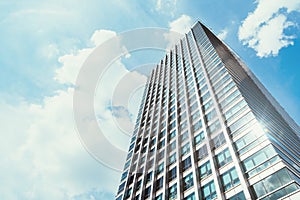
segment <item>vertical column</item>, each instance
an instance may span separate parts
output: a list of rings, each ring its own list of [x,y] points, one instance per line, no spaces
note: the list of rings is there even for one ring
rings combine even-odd
[[[228,132],[222,113],[221,109],[217,101],[216,96],[212,87],[212,84],[209,78],[205,64],[205,61],[203,60],[202,53],[197,43],[193,32],[193,38],[194,44],[198,47],[197,49],[198,55],[202,64],[204,67],[204,75],[207,81],[208,88],[210,93],[212,94],[212,98],[218,117],[221,122],[222,131],[223,131],[226,142],[228,144],[228,148],[235,166],[241,184],[243,188],[247,188],[247,190],[244,190],[244,192],[246,199],[251,199],[251,196],[249,190],[249,185],[244,176],[241,167],[239,163],[239,160],[233,147],[233,144]],[[195,26],[199,25],[201,32],[204,36],[205,37],[207,37],[199,23]],[[207,38],[209,42],[211,41]],[[219,186],[221,185],[219,182]],[[221,198],[224,198],[224,194],[223,197]]]

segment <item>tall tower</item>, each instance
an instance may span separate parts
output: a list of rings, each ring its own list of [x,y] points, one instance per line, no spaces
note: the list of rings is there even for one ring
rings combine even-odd
[[[117,194],[116,200],[135,199],[167,200],[176,199],[192,200],[201,199],[239,200],[248,199],[300,199],[300,128],[288,115],[238,57],[203,24],[197,22],[193,27],[164,58],[153,70],[146,87],[140,109]]]

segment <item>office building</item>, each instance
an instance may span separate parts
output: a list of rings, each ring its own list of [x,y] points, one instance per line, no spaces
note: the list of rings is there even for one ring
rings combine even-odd
[[[300,199],[300,131],[299,127],[276,101],[235,53],[221,41],[205,26],[198,21],[192,28],[167,54],[152,71],[147,83],[129,149],[119,187],[116,196],[116,200],[129,199],[137,200],[141,199],[162,200],[180,199],[189,200],[203,199],[208,200],[216,199],[225,200],[262,199],[266,200],[277,199]]]

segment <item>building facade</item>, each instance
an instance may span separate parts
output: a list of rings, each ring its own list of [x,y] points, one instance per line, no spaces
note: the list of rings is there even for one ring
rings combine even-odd
[[[300,128],[288,115],[237,56],[205,26],[198,21],[193,27],[164,58],[153,70],[146,87],[140,109],[117,194],[116,200],[130,199],[139,200],[149,199],[154,200],[161,200],[182,199],[186,200],[205,199],[235,200],[252,199],[300,199]]]

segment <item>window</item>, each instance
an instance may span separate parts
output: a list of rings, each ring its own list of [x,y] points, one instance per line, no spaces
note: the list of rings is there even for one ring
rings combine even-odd
[[[123,192],[123,190],[125,186],[125,182],[124,182],[119,186],[118,191],[119,194],[122,190]]]
[[[243,192],[242,191],[237,194],[229,198],[228,200],[246,200],[246,198]]]
[[[131,158],[133,151],[130,151],[132,152],[128,153],[126,160],[129,160],[127,159]]]
[[[189,174],[183,178],[183,186],[184,190],[186,190],[193,186],[193,174],[191,173]]]
[[[252,175],[251,176],[261,171],[270,165],[275,161],[278,159],[274,159],[268,160],[269,159],[275,155],[276,155],[276,152],[272,146],[273,145],[268,145],[268,146],[262,149],[246,159],[242,162],[244,170],[249,172],[248,175]],[[259,165],[263,163],[265,164],[261,165]],[[251,169],[256,168],[253,170]],[[267,162],[270,161],[272,162]],[[278,158],[277,156],[276,158]]]
[[[152,171],[148,173],[146,177],[146,181],[147,183],[151,181],[152,179]]]
[[[226,191],[231,188],[239,184],[240,182],[235,168],[231,168],[230,170],[221,175],[221,179],[224,191]]]
[[[156,143],[156,138],[154,138],[151,140],[150,147],[151,147],[155,145]]]
[[[243,100],[241,101],[235,105],[226,112],[225,112],[224,116],[225,115],[226,120],[230,120],[228,119],[234,116],[238,113],[241,113],[241,111],[246,110],[241,108],[245,107],[246,109],[246,102]]]
[[[182,167],[183,171],[184,171],[190,167],[191,167],[192,163],[191,165],[191,160],[190,155],[189,157],[182,161]]]
[[[199,117],[200,117],[200,113],[201,112],[197,111],[192,115],[192,119],[193,121]]]
[[[217,97],[220,99],[221,96],[225,94],[228,94],[228,91],[234,87],[235,85],[236,84],[232,81],[229,82],[225,84],[226,86],[221,90],[217,93]]]
[[[282,186],[293,180],[289,172],[286,168],[284,168],[269,176],[264,179],[253,185],[253,188],[257,197],[258,198],[268,193],[269,193]]]
[[[271,194],[264,198],[263,198],[264,200],[267,199],[280,199],[280,198],[297,190],[300,188],[296,183],[291,183],[293,184],[290,184],[279,190]]]
[[[193,130],[194,132],[200,129],[201,127],[202,129],[202,121],[200,120],[196,122],[193,126]]]
[[[127,177],[128,173],[128,171],[127,171],[123,173],[121,177],[121,181],[122,181]]]
[[[208,86],[207,85],[203,86],[200,90],[201,94],[205,94],[203,93],[205,92],[208,90]]]
[[[201,97],[202,102],[205,102],[210,96],[209,92],[208,92]]]
[[[215,81],[221,76],[216,76],[212,79],[212,83],[216,83],[214,85],[214,89],[216,90],[230,79],[230,75],[228,74],[227,73],[224,77],[217,82]]]
[[[227,148],[221,152],[216,156],[217,160],[218,167],[221,167],[228,163],[232,161],[232,157],[231,156],[228,148]]]
[[[176,140],[174,140],[169,146],[169,152],[173,151],[176,147]]]
[[[187,121],[183,122],[180,126],[180,130],[185,130],[183,129],[187,128]]]
[[[170,113],[175,110],[175,106],[174,106],[170,108]]]
[[[148,168],[151,168],[152,167],[154,163],[154,159],[150,159],[152,160],[148,161]]]
[[[140,200],[140,195],[139,194],[132,199],[134,200]]]
[[[186,200],[196,200],[194,192],[192,193],[183,199]]]
[[[183,121],[187,119],[186,118],[187,113],[186,112],[182,112],[184,113],[180,114],[179,119],[181,123]]]
[[[194,102],[197,98],[196,95],[193,95],[193,96],[189,98],[189,102],[190,104]]]
[[[134,175],[132,175],[128,178],[127,183],[129,185],[133,182],[134,178]]]
[[[169,121],[173,121],[171,120],[175,119],[176,115],[176,113],[174,113],[169,117]]]
[[[176,127],[176,121],[173,121],[169,126],[169,130],[170,130]]]
[[[176,135],[176,130],[173,130],[169,135],[169,140],[173,139]]]
[[[149,198],[151,193],[151,186],[149,186],[149,187],[145,189],[145,199]]]
[[[165,136],[166,130],[162,130],[164,131],[161,131],[158,137],[159,140],[163,138]]]
[[[210,200],[216,198],[217,195],[216,194],[215,186],[213,181],[210,182],[202,187],[201,190],[203,199],[206,200]]]
[[[156,191],[157,191],[163,187],[163,177],[159,178],[156,182]]]
[[[129,198],[132,192],[132,188],[129,188],[125,193],[124,197],[125,199]]]
[[[217,135],[217,136],[212,139],[212,148],[215,149],[216,149],[222,145],[226,142],[223,132],[221,132],[221,133]]]
[[[186,143],[181,149],[181,155],[183,156],[189,153],[190,149],[190,147],[189,143]]]
[[[201,179],[206,177],[210,175],[212,172],[211,168],[210,161],[207,161],[207,162],[203,164],[199,167],[199,171],[200,177]]]
[[[163,151],[159,152],[157,158],[159,161],[164,158],[164,154],[165,150],[161,150]]]
[[[204,108],[205,113],[210,107],[211,109],[212,104],[213,106],[213,102],[214,101],[210,100],[203,106]]]
[[[157,174],[161,174],[159,173],[163,172],[164,168],[164,162],[162,162],[162,163],[158,165],[157,170]]]
[[[208,128],[208,133],[211,134],[217,131],[221,128],[221,126],[218,120],[215,121],[215,122],[211,124]]]
[[[190,108],[190,112],[192,112],[196,110],[198,106],[198,103],[196,101]]]
[[[119,196],[116,200],[122,200],[122,196],[123,195]]]
[[[203,146],[196,151],[196,156],[197,154],[198,161],[203,159],[208,155],[208,151],[206,145]]]
[[[233,92],[220,103],[222,109],[223,109],[233,100],[238,96],[240,95],[240,93],[238,89],[237,89]]]
[[[136,184],[136,190],[139,190],[141,188],[142,180],[139,180]]]
[[[169,182],[176,178],[177,174],[176,176],[176,167],[175,167],[169,171],[168,174],[168,180]]]
[[[202,130],[199,134],[194,137],[194,141],[196,145],[201,143],[205,138],[204,133]]]
[[[124,169],[128,168],[130,164],[130,160],[129,160],[125,163],[124,168]]]
[[[177,184],[174,184],[174,185],[170,187],[168,192],[169,194],[169,200],[175,200],[177,197]]]
[[[156,195],[155,200],[163,200],[163,195],[161,194],[157,196]]]
[[[164,147],[165,145],[165,139],[163,139],[163,140],[159,142],[158,147],[158,149],[160,149]]]
[[[184,142],[187,138],[188,140],[188,131],[185,131],[181,136],[181,142]]]
[[[240,151],[242,150],[243,151],[239,153],[242,154],[242,152],[244,152],[248,150],[248,148],[245,149],[247,150],[243,150],[241,149],[243,149],[248,145],[259,138],[261,135],[262,137],[262,132],[259,132],[263,130],[256,131],[251,130],[250,132],[245,135],[241,138],[234,142],[235,148],[238,150],[236,151]],[[256,125],[252,126],[255,127],[255,126]]]
[[[193,95],[195,92],[195,88],[192,88],[192,89],[188,91],[189,96]]]
[[[250,111],[249,113],[240,118],[235,122],[231,125],[229,127],[230,130],[233,135],[234,135],[235,130],[236,131],[243,126],[251,121],[254,117],[254,116]]]
[[[213,110],[209,112],[209,113],[205,115],[206,121],[208,122],[214,119],[217,115],[216,111],[215,110],[214,108]]]
[[[176,162],[176,153],[172,154],[169,158],[169,164],[174,164],[172,163]]]

